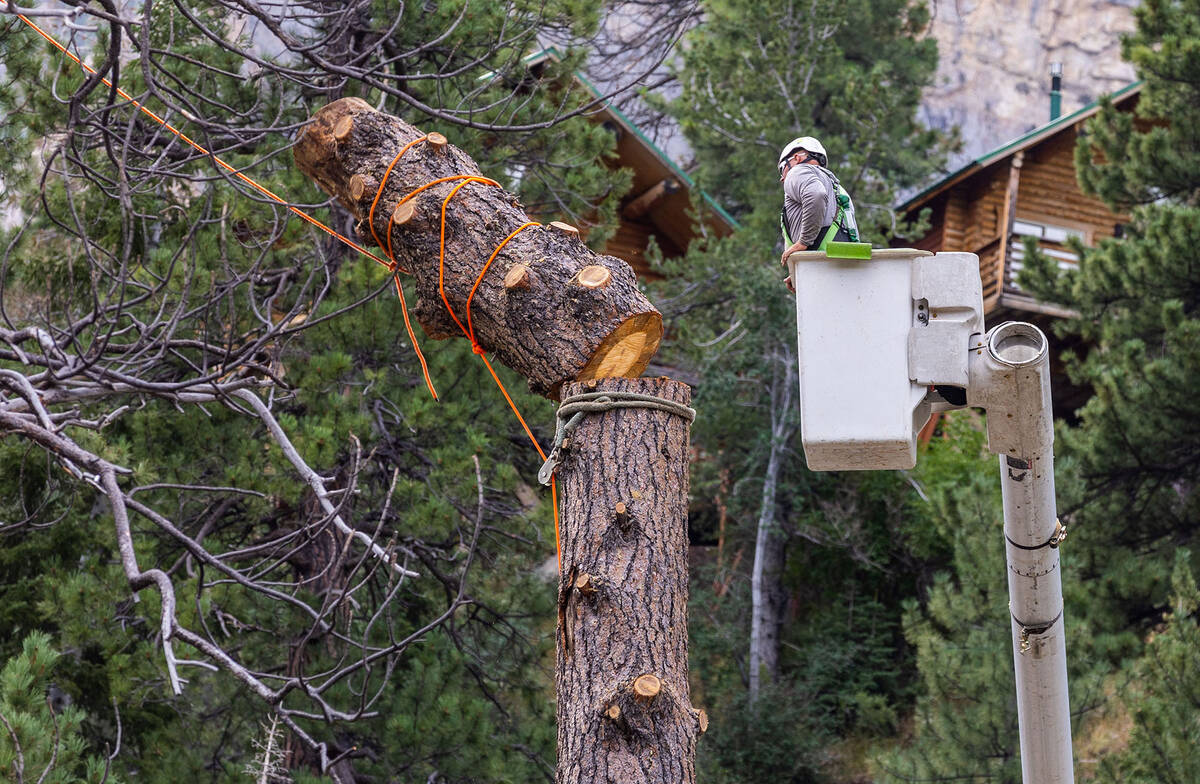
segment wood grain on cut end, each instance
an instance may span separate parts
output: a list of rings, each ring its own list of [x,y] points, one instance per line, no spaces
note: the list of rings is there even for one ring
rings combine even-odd
[[[333,133],[334,138],[340,142],[346,140],[350,135],[353,129],[354,122],[352,116],[343,116],[334,124]]]
[[[548,224],[548,226],[558,231],[568,235],[578,237],[579,235],[579,229],[572,225],[558,221],[553,221]]]
[[[612,274],[607,268],[601,265],[588,265],[581,269],[575,278],[575,282],[582,287],[588,289],[593,289],[602,288],[608,285],[612,279]]]
[[[504,289],[526,289],[530,288],[530,267],[524,264],[518,263],[512,266],[506,274],[503,281]]]
[[[410,222],[415,214],[415,207],[411,200],[398,205],[391,216],[391,222],[397,225],[401,225]]]
[[[426,139],[430,146],[437,150],[441,150],[447,145],[448,141],[447,137],[438,132],[429,132],[426,137]]]
[[[634,681],[633,688],[635,695],[644,699],[651,699],[655,697],[660,693],[662,686],[661,680],[656,676],[652,674],[643,674]]]
[[[349,192],[352,199],[356,201],[361,200],[367,191],[367,185],[366,178],[359,174],[354,174],[349,181]],[[348,120],[349,118],[342,118]]]
[[[707,712],[703,709],[699,709],[697,712],[697,720],[700,733],[704,733],[707,731],[709,724],[709,718]]]
[[[583,573],[578,576],[575,581],[575,588],[582,593],[588,594],[595,593],[597,590],[594,579],[588,573]]]
[[[661,315],[656,312],[635,314],[623,322],[603,340],[576,379],[580,381],[603,378],[622,377],[638,377],[645,370],[658,348],[663,332]]]
[[[615,721],[620,718],[621,712],[620,707],[614,703],[605,711],[605,715],[611,720]]]

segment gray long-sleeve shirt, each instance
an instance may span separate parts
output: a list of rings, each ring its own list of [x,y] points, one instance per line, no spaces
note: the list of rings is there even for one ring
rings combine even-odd
[[[819,166],[805,163],[793,166],[783,182],[785,219],[789,235],[793,242],[801,242],[810,248],[822,228],[833,223],[837,208],[835,180],[829,171]]]

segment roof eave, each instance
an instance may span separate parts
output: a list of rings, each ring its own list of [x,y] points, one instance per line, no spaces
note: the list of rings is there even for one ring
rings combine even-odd
[[[974,173],[994,164],[1010,155],[1028,148],[1097,113],[1100,107],[1100,101],[1095,101],[1069,114],[1048,122],[989,153],[966,164],[909,199],[896,209],[901,213],[909,213]],[[1114,102],[1120,102],[1139,92],[1143,83],[1140,79],[1106,96]]]
[[[626,131],[634,135],[659,162],[681,180],[690,191],[697,191],[716,216],[732,230],[740,229],[740,223],[734,218],[708,193],[698,188],[694,180],[680,167],[620,110],[608,100],[598,88],[581,72],[575,70],[574,77],[597,98],[598,110],[607,113]],[[548,47],[525,57],[527,65],[532,65],[550,59],[561,59],[561,55],[555,47]]]

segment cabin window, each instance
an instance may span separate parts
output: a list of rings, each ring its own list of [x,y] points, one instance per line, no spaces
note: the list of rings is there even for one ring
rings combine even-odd
[[[1077,229],[1016,219],[1013,224],[1013,233],[1020,236],[1029,236],[1038,238],[1050,243],[1065,244],[1068,238],[1075,237],[1087,243],[1087,237],[1084,231]]]
[[[1077,266],[1079,258],[1077,254],[1064,247],[1069,238],[1076,238],[1086,243],[1088,238],[1085,232],[1078,229],[1023,220],[1014,220],[1013,225],[1014,237],[1010,247],[1007,274],[1007,289],[1020,291],[1020,287],[1016,281],[1025,257],[1024,237],[1033,237],[1038,239],[1041,252],[1056,260],[1060,269],[1070,269]]]

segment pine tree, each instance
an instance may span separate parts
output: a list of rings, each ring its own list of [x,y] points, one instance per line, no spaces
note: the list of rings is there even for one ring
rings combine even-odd
[[[1090,387],[1095,394],[1078,413],[1078,424],[1062,430],[1060,508],[1076,533],[1069,562],[1071,581],[1081,585],[1074,606],[1086,618],[1100,666],[1117,671],[1146,648],[1135,668],[1137,681],[1123,696],[1137,719],[1129,751],[1103,763],[1103,780],[1190,781],[1195,767],[1186,751],[1195,745],[1194,721],[1175,712],[1189,685],[1172,677],[1173,668],[1188,664],[1177,643],[1191,633],[1187,571],[1175,559],[1179,548],[1193,545],[1200,527],[1200,408],[1195,391],[1200,379],[1200,141],[1200,4],[1186,0],[1152,0],[1135,9],[1136,31],[1123,39],[1123,56],[1135,65],[1143,82],[1135,112],[1126,114],[1105,103],[1080,137],[1075,153],[1082,188],[1133,216],[1122,237],[1080,250],[1079,269],[1061,273],[1048,259],[1038,256],[1021,281],[1042,298],[1064,303],[1080,314],[1057,327],[1060,333],[1079,337],[1084,347],[1067,361],[1073,382]],[[1168,609],[1172,568],[1178,597],[1168,632],[1160,635],[1155,627]],[[1152,761],[1167,749],[1176,750],[1177,760]]]
[[[538,458],[465,340],[426,347],[442,402],[429,399],[386,274],[220,174],[208,158],[186,149],[102,86],[79,93],[87,78],[9,17],[0,35],[8,81],[2,87],[4,184],[22,222],[4,239],[4,378],[35,377],[10,331],[40,326],[104,370],[117,366],[146,384],[186,382],[213,372],[215,384],[271,380],[274,417],[304,460],[340,490],[341,513],[422,576],[401,579],[337,534],[262,422],[216,400],[199,406],[152,389],[87,397],[57,420],[62,432],[106,459],[131,468],[136,501],[172,520],[199,548],[140,515],[131,521],[136,560],[168,572],[176,590],[179,626],[200,630],[273,687],[289,676],[314,684],[374,647],[384,650],[318,696],[353,717],[360,706],[372,716],[328,721],[300,688],[268,706],[226,672],[181,663],[185,693],[171,697],[157,627],[160,600],[148,590],[134,603],[113,536],[114,512],[92,486],[63,472],[55,456],[10,436],[0,442],[1,565],[0,657],[15,658],[21,637],[37,629],[65,652],[54,677],[80,711],[79,734],[94,755],[110,737],[113,704],[119,707],[124,738],[113,768],[147,781],[243,780],[266,709],[291,711],[285,762],[299,781],[316,768],[315,753],[298,740],[297,727],[326,746],[342,782],[365,776],[444,781],[533,781],[553,773],[553,680],[544,660],[552,645],[553,593],[533,568],[554,553],[549,501],[530,489]],[[584,52],[566,47],[561,62],[531,73],[522,60],[546,29],[576,40],[596,27],[598,2],[428,3],[398,18],[394,4],[327,4],[279,9],[145,5],[120,42],[143,47],[141,66],[106,71],[120,86],[179,125],[236,167],[300,203],[320,200],[284,154],[294,131],[315,109],[343,93],[365,97],[470,150],[487,172],[541,208],[541,217],[592,226],[591,241],[602,241],[628,176],[603,165],[613,137],[579,113],[590,99],[569,78]],[[517,396],[530,423],[553,422],[550,402]],[[113,29],[101,23],[93,48],[81,38],[84,59],[101,63]],[[269,590],[245,590],[218,570],[222,563],[244,570]],[[104,349],[129,339],[130,329],[147,341],[116,359]],[[349,232],[345,212],[310,206],[306,209]],[[272,40],[270,14],[279,11],[296,25]],[[176,328],[183,313],[178,346],[152,342]],[[180,658],[213,661],[175,641]],[[305,605],[321,612],[331,628],[321,632]],[[226,346],[222,357],[195,348],[201,342]],[[70,326],[99,302],[99,319]],[[522,388],[513,374],[499,370],[510,391]],[[5,385],[5,401],[22,397],[21,389]]]
[[[1086,348],[1067,362],[1074,383],[1092,387],[1094,395],[1079,413],[1079,425],[1064,431],[1060,450],[1077,479],[1063,484],[1061,507],[1081,534],[1076,575],[1101,587],[1096,596],[1107,599],[1096,617],[1109,629],[1144,625],[1164,606],[1173,550],[1194,540],[1200,524],[1200,404],[1195,393],[1200,365],[1200,141],[1199,6],[1194,2],[1147,2],[1135,10],[1137,30],[1123,40],[1123,52],[1145,81],[1134,115],[1105,104],[1080,139],[1075,156],[1082,186],[1117,209],[1132,209],[1132,219],[1121,239],[1106,240],[1094,249],[1082,249],[1078,270],[1059,273],[1045,257],[1030,266],[1026,282],[1044,299],[1062,302],[1080,314],[1058,326],[1059,332],[1081,337]]]
[[[897,619],[899,596],[911,595],[924,567],[907,547],[895,497],[909,490],[898,475],[843,477],[808,473],[800,457],[794,310],[781,278],[779,212],[782,198],[775,165],[781,145],[800,134],[819,137],[830,153],[830,165],[855,198],[868,240],[890,231],[889,204],[896,190],[933,171],[948,140],[921,127],[914,117],[919,95],[937,63],[934,42],[918,37],[929,16],[924,6],[903,1],[766,5],[733,0],[703,3],[704,21],[688,35],[677,69],[679,95],[665,104],[695,149],[697,179],[743,226],[733,237],[693,249],[682,262],[661,267],[673,279],[658,298],[670,328],[662,352],[664,363],[682,368],[696,379],[697,420],[692,437],[704,456],[693,468],[693,492],[716,503],[696,505],[692,541],[721,542],[721,558],[694,588],[694,667],[711,687],[714,728],[699,746],[700,779],[818,781],[830,759],[826,738],[858,727],[869,733],[887,725],[906,688],[896,669],[896,652],[905,647]],[[763,733],[764,724],[775,721],[795,727],[795,732]]]
[[[913,513],[930,518],[935,535],[952,544],[951,556],[933,580],[923,601],[907,599],[904,614],[904,634],[915,651],[922,688],[913,716],[914,730],[910,743],[876,752],[873,763],[877,781],[894,783],[946,778],[1021,783],[1010,627],[1008,621],[1002,508],[994,458],[985,449],[985,436],[974,416],[958,413],[948,418],[942,434],[921,456],[915,474],[928,500],[913,499]]]
[[[53,680],[56,670],[62,660],[61,655],[51,647],[49,637],[43,633],[32,632],[22,640],[20,652],[7,660],[0,672],[0,769],[6,781],[37,781],[49,784],[81,784],[104,780],[119,784],[119,780],[110,774],[109,760],[89,754],[82,726],[85,716]]]
[[[1200,732],[1195,717],[1200,706],[1200,630],[1197,626],[1197,611],[1200,607],[1200,595],[1190,563],[1190,551],[1182,550],[1177,553],[1172,578],[1171,612],[1164,614],[1164,624],[1151,635],[1144,654],[1136,663],[1124,700],[1134,707],[1134,723],[1127,748],[1104,758],[1096,780],[1103,782],[1138,784],[1180,784],[1197,780],[1200,775]]]

